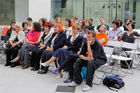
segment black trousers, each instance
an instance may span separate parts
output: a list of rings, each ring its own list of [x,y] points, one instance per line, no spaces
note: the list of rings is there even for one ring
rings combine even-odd
[[[81,71],[83,66],[87,67],[86,82],[86,84],[90,86],[91,88],[92,86],[93,76],[96,69],[100,67],[102,65],[106,63],[106,61],[101,59],[97,59],[90,61],[86,61],[79,58],[76,60],[74,72],[74,80],[77,84],[81,84],[82,80],[83,80],[81,75]]]
[[[67,59],[66,59],[61,67],[61,69],[68,68],[70,78],[69,76],[69,78],[72,79],[73,79],[74,71],[74,63],[75,63],[77,58],[79,58],[79,55],[77,54],[72,54],[70,55],[69,55]]]
[[[18,49],[19,51],[20,47],[13,47],[15,48],[9,47],[11,48],[6,49],[6,64],[10,64],[10,61],[16,57],[18,53]]]
[[[46,48],[41,48],[40,50],[39,48],[37,49],[36,50],[32,52],[31,59],[31,67],[34,67],[37,71],[39,69],[40,65],[40,61],[42,54],[45,49]]]

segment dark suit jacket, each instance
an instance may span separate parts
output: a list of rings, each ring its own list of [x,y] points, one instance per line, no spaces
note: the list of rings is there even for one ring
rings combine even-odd
[[[70,50],[76,53],[77,53],[77,50],[78,52],[81,46],[83,41],[83,37],[79,36],[71,43],[70,40],[72,36],[70,36],[67,40],[66,44],[68,47],[67,51],[68,50]]]
[[[59,48],[61,48],[65,45],[66,41],[66,34],[64,32],[60,32],[62,33],[59,33],[57,37],[56,37],[54,41],[53,50],[55,51]],[[47,46],[51,47],[49,46],[51,46],[51,42],[55,36],[55,33],[54,33],[46,45]]]

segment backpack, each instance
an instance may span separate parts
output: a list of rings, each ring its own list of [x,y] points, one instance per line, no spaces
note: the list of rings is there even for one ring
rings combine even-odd
[[[116,88],[116,89],[119,89],[123,87],[125,83],[123,81],[118,75],[110,76],[108,75],[104,78],[103,83],[104,85],[106,85],[110,90],[113,90],[113,91],[118,91],[118,90],[114,90],[112,88]],[[113,87],[111,88],[111,87]]]

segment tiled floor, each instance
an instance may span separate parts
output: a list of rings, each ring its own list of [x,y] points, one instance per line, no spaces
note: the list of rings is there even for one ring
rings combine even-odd
[[[21,67],[20,66],[14,67],[16,68],[4,67],[3,64],[0,64],[0,93],[55,93],[55,91],[58,85],[66,86],[69,84],[64,84],[63,81],[66,77],[66,75],[64,78],[60,79],[56,79],[56,75],[52,74],[50,70],[47,74],[44,75],[41,75],[37,74],[37,72],[30,71],[30,68],[29,68],[25,70],[21,69]],[[134,75],[127,75],[127,76],[123,78],[125,83],[125,87],[121,88],[118,93],[140,93],[140,70],[134,70]],[[108,89],[108,88],[103,85],[93,85],[93,88],[89,91],[86,93],[117,93],[113,91]],[[77,86],[75,92],[76,93],[84,93],[81,91],[83,86],[85,82],[82,82],[84,83],[80,85],[82,86]]]

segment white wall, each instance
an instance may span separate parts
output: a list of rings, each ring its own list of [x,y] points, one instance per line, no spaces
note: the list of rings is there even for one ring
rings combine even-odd
[[[28,8],[29,4],[28,5],[29,0],[15,0],[15,21],[19,21],[22,22],[26,21],[27,18],[29,14],[28,13],[29,6]]]
[[[51,0],[29,0],[29,17],[32,17],[33,19],[33,21],[39,21],[39,19],[45,17],[49,20],[51,17]]]

